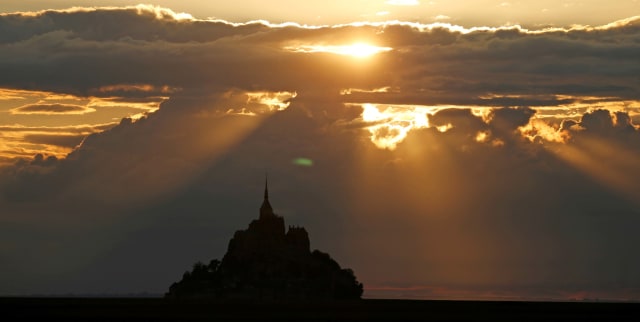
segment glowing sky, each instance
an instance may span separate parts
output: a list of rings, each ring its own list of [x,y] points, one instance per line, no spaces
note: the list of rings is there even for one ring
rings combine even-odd
[[[295,22],[312,25],[346,23],[357,21],[378,21],[397,20],[429,23],[437,21],[458,24],[469,27],[482,25],[495,26],[510,24],[564,26],[574,24],[583,24],[598,25],[625,18],[638,11],[640,4],[637,0],[623,0],[609,1],[605,4],[597,0],[548,0],[526,1],[482,0],[444,0],[440,1],[414,0],[409,1],[391,0],[356,0],[348,1],[336,0],[312,1],[278,0],[270,1],[268,6],[259,0],[217,1],[198,0],[194,1],[156,0],[153,4],[170,8],[177,12],[186,12],[198,18],[216,18],[238,22],[260,19],[264,19],[273,22]],[[32,0],[30,1],[4,1],[0,6],[0,12],[25,11],[33,11],[47,9],[63,9],[75,6],[113,6],[136,5],[143,2],[135,0]]]
[[[431,298],[640,299],[640,259],[631,255],[640,241],[640,102],[640,3],[631,1],[412,1],[246,1],[156,1],[150,6],[127,1],[51,1],[13,1],[0,3],[0,92],[0,262],[5,271],[0,278],[0,294],[34,294],[164,292],[193,262],[223,256],[229,237],[257,215],[264,169],[269,171],[274,210],[295,225],[307,227],[313,247],[328,251],[342,264],[353,269],[365,286],[365,296]]]

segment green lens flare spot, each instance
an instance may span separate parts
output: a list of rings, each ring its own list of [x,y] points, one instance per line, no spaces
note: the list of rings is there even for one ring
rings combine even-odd
[[[300,166],[310,167],[313,166],[313,160],[305,158],[297,158],[293,160],[293,164]]]

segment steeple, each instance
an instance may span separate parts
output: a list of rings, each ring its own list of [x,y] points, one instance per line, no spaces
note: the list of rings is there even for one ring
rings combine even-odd
[[[265,182],[264,199],[262,204],[260,208],[260,219],[264,218],[266,216],[273,216],[274,214],[268,198],[268,177],[269,176],[265,175]]]

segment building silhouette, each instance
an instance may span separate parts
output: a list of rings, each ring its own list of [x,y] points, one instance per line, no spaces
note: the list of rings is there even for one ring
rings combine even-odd
[[[304,227],[289,226],[285,233],[285,219],[274,212],[269,200],[268,183],[265,179],[264,197],[259,213],[259,217],[251,222],[246,230],[237,230],[229,242],[226,254],[221,261],[213,260],[208,264],[196,263],[191,271],[184,274],[182,280],[172,285],[166,296],[178,298],[204,297],[221,298],[284,300],[319,299],[356,299],[362,297],[363,285],[358,282],[352,270],[343,268],[327,254],[317,250],[311,251],[308,233]]]

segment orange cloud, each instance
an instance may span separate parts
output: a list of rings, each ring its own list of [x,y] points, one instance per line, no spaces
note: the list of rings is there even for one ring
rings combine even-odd
[[[18,107],[11,110],[11,114],[31,114],[46,115],[69,114],[84,114],[88,113],[95,112],[94,108],[78,105],[71,104],[51,103],[36,103],[34,104],[29,104]]]

